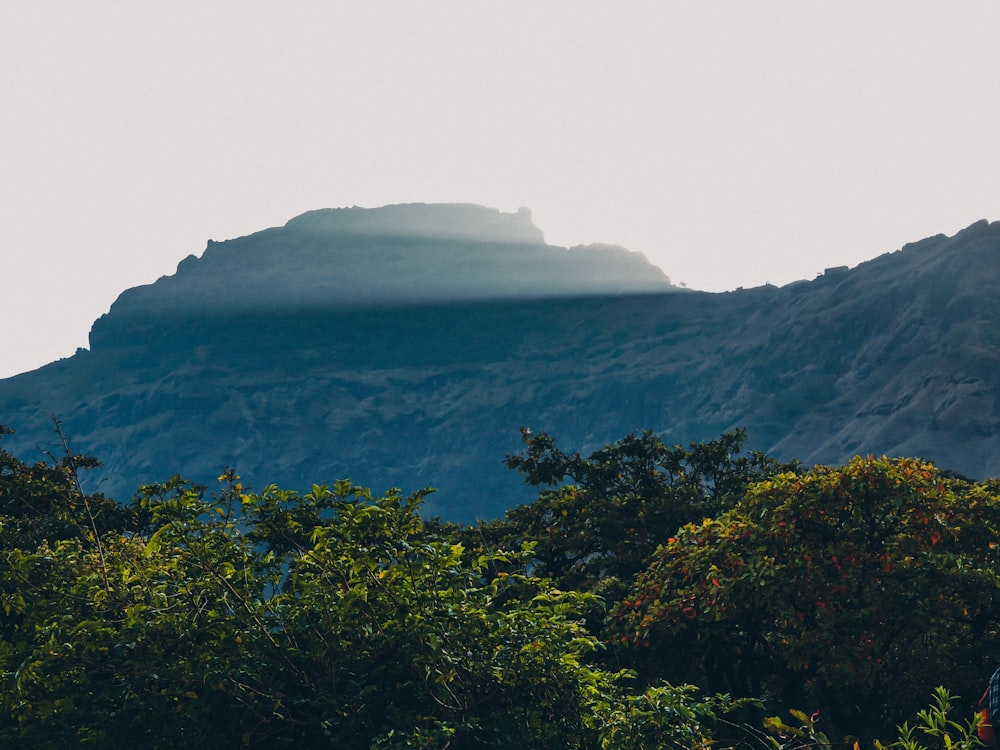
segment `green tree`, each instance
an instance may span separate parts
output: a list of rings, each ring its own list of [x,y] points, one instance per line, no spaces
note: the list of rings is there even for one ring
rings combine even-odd
[[[611,616],[618,639],[646,653],[644,661],[660,674],[691,679],[710,689],[764,697],[784,705],[802,705],[804,700],[844,731],[875,736],[916,710],[929,685],[946,684],[966,695],[976,694],[997,654],[1000,613],[997,540],[1000,523],[999,483],[974,483],[946,477],[929,464],[913,459],[857,458],[844,468],[818,467],[804,474],[785,473],[754,485],[730,512],[684,527],[664,545]]]
[[[142,489],[136,504],[149,522],[141,530],[107,529],[98,545],[82,537],[17,545],[15,537],[3,551],[18,626],[5,635],[0,662],[5,689],[0,695],[0,743],[14,747],[208,747],[485,748],[528,747],[605,748],[708,747],[715,718],[729,706],[724,699],[697,697],[691,689],[659,685],[633,694],[628,672],[600,670],[590,659],[601,643],[583,626],[581,614],[593,606],[593,594],[559,590],[527,572],[530,548],[473,553],[419,515],[423,493],[375,495],[346,481],[301,495],[273,487],[251,494],[228,472],[215,496],[179,479]]]
[[[986,745],[977,737],[978,717],[972,719],[956,720],[952,715],[953,704],[957,697],[952,695],[948,689],[940,686],[934,690],[931,705],[917,713],[917,723],[913,725],[907,722],[898,727],[898,738],[886,745],[876,740],[874,744],[876,750],[978,750]]]
[[[91,457],[71,453],[67,442],[65,455],[51,462],[27,463],[0,447],[0,548],[15,544],[25,547],[40,543],[44,539],[50,540],[75,538],[87,543],[94,543],[95,537],[110,529],[123,528],[132,520],[127,509],[98,493],[84,494],[80,488],[78,471],[95,469],[100,464]],[[0,439],[14,430],[0,425]]]
[[[73,549],[75,555],[92,554],[97,562],[95,569],[105,590],[109,587],[101,537],[110,531],[136,527],[133,513],[100,494],[83,494],[77,471],[95,468],[98,464],[94,459],[71,453],[67,442],[65,456],[51,462],[27,463],[0,447],[0,661],[5,665],[20,665],[30,652],[30,641],[36,637],[37,613],[49,605],[54,584],[68,571],[61,570],[50,554],[52,549]],[[0,437],[13,431],[0,425]]]
[[[562,452],[551,435],[521,430],[526,450],[506,459],[507,465],[523,474],[527,483],[543,487],[536,502],[511,509],[504,519],[476,532],[504,544],[535,541],[534,560],[538,574],[553,578],[560,587],[598,591],[611,600],[621,597],[633,576],[644,568],[655,550],[683,524],[717,514],[740,499],[749,483],[794,468],[794,464],[781,464],[756,451],[741,456],[745,435],[742,430],[729,432],[712,441],[691,444],[688,448],[669,446],[651,431],[631,434],[587,456]]]
[[[232,492],[216,505],[203,500],[201,491],[176,479],[162,487],[148,488],[142,504],[152,515],[151,534],[140,534],[121,529],[106,532],[100,546],[70,539],[7,552],[8,568],[31,594],[19,610],[24,623],[10,643],[18,648],[2,665],[10,691],[4,694],[3,744],[26,747],[162,747],[169,743],[190,747],[238,747],[240,735],[253,730],[255,715],[247,708],[246,673],[266,668],[267,663],[253,657],[245,645],[249,637],[262,637],[268,626],[254,618],[269,580],[277,580],[275,566],[262,567],[250,542],[237,530],[234,518],[219,512],[233,503]]]

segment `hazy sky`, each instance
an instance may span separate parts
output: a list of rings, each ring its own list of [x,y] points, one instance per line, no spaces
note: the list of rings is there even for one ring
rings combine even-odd
[[[414,2],[142,2],[0,1],[0,288],[4,312],[0,377],[35,368],[86,346],[89,327],[125,288],[153,282],[207,244],[280,224],[312,208],[411,202],[475,202],[510,211],[526,205],[551,244],[616,243],[644,253],[675,281],[710,291],[812,278],[826,267],[858,263],[931,234],[950,234],[981,218],[1000,219],[1000,4],[995,0],[814,2],[808,0],[673,2]]]

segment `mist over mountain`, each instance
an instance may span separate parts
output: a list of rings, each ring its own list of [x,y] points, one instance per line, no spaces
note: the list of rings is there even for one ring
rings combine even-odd
[[[640,255],[612,246],[549,247],[525,210],[510,215],[478,206],[416,204],[375,209],[333,209],[309,212],[280,227],[217,244],[180,262],[176,274],[125,292],[92,328],[90,351],[0,382],[0,423],[18,430],[3,443],[21,457],[32,459],[53,442],[49,419],[56,414],[77,450],[99,457],[101,490],[122,500],[139,485],[179,473],[205,484],[230,465],[256,488],[272,482],[295,490],[344,477],[378,488],[437,486],[428,510],[456,520],[495,516],[528,496],[519,478],[501,465],[504,455],[519,450],[519,427],[551,432],[567,448],[591,449],[646,427],[677,443],[711,438],[732,427],[747,427],[749,447],[811,462],[841,463],[856,454],[916,455],[976,478],[1000,474],[1000,226],[980,221],[952,237],[934,236],[851,269],[831,269],[815,280],[716,294],[679,289]]]

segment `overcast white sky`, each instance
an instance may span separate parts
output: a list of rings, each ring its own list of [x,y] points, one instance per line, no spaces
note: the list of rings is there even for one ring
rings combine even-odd
[[[125,288],[155,281],[205,244],[276,226],[311,208],[414,202],[475,202],[510,211],[526,205],[551,244],[616,243],[644,253],[676,282],[714,291],[813,277],[828,266],[856,264],[934,233],[950,234],[979,219],[1000,217],[1000,2],[963,0],[620,2],[258,2],[0,1],[0,296],[3,312],[0,378],[35,368],[86,346],[89,327]]]

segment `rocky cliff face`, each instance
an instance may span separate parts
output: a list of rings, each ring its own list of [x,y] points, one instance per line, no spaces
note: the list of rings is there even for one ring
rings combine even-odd
[[[209,247],[201,258],[183,261],[176,275],[125,293],[94,327],[91,351],[0,383],[0,422],[18,430],[6,446],[30,458],[48,441],[48,417],[58,414],[77,448],[103,460],[104,491],[122,498],[140,484],[180,473],[206,483],[225,466],[235,466],[249,483],[302,488],[347,476],[376,488],[438,486],[429,510],[459,520],[493,516],[528,496],[517,477],[502,467],[503,455],[519,450],[519,426],[552,432],[565,447],[593,448],[639,428],[652,428],[676,443],[711,438],[732,427],[746,427],[751,447],[812,462],[843,462],[857,453],[918,455],[974,477],[1000,474],[1000,224],[977,223],[953,237],[935,236],[851,269],[831,270],[814,281],[721,294],[679,291],[640,257],[618,248],[564,249],[546,245],[528,217],[463,206],[315,211],[276,229]]]

